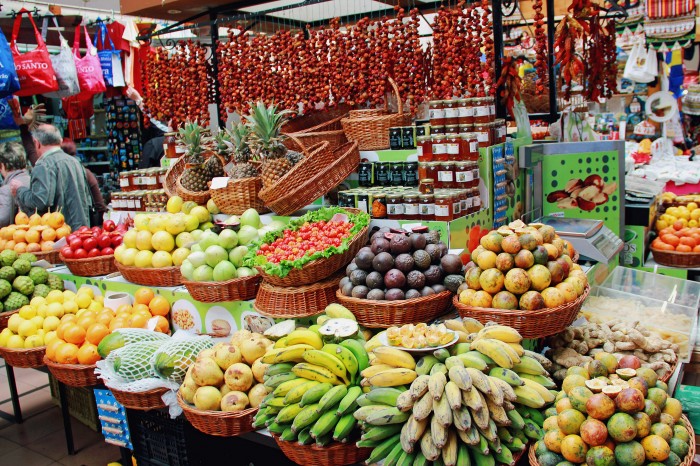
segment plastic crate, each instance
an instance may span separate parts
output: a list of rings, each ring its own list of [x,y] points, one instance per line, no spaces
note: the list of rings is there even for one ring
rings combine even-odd
[[[102,389],[94,389],[96,403],[98,414],[102,429],[102,433],[106,442],[125,448],[132,449],[128,424],[126,417],[126,409],[114,397],[110,390]]]
[[[101,432],[101,426],[97,411],[94,393],[91,389],[76,387],[65,386],[66,396],[70,415],[91,429],[97,432]],[[58,388],[58,381],[49,373],[49,379],[50,391],[53,402],[60,407],[60,402]]]
[[[192,441],[196,441],[196,432],[182,415],[172,420],[167,410],[155,410],[143,411],[126,409],[134,456],[139,466],[193,466],[198,464],[191,459],[191,451],[188,447]]]

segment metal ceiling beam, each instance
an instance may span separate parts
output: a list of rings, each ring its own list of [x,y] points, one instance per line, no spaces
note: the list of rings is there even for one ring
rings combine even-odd
[[[339,17],[341,24],[366,15],[374,16],[389,15],[394,13],[394,9],[393,6],[389,8],[363,13],[348,15]],[[410,7],[415,8],[422,13],[431,10],[435,10],[445,1],[439,0],[418,3],[413,0],[410,1]],[[330,21],[336,17],[313,21],[308,23],[310,27],[321,27],[327,25]],[[385,1],[381,1],[381,3],[389,4],[392,0],[387,0]]]

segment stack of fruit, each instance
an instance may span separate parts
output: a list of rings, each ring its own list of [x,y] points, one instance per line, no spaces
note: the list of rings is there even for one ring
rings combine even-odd
[[[668,396],[666,384],[658,380],[655,372],[648,368],[622,370],[625,380],[602,376],[587,380],[591,368],[572,367],[564,381],[555,405],[545,411],[544,438],[533,447],[540,466],[554,466],[564,461],[601,465],[641,466],[645,464],[656,465],[679,465],[689,453],[692,434],[682,419],[682,407],[679,401]],[[611,370],[616,361],[613,357],[600,360],[603,364],[608,363]]]
[[[656,231],[658,232],[669,227],[674,227],[678,230],[685,228],[695,228],[700,226],[700,209],[699,207],[700,197],[696,195],[682,196],[676,196],[672,193],[664,193],[661,198],[666,210],[658,216],[655,226]]]
[[[0,312],[17,310],[29,304],[31,299],[38,296],[45,297],[53,290],[63,290],[63,280],[53,274],[48,273],[44,268],[30,265],[38,259],[31,253],[19,254],[12,250],[5,250],[0,253],[0,308]]]
[[[358,334],[359,326],[351,317],[352,313],[337,306],[332,306],[322,320],[323,324],[304,329],[293,327],[292,320],[281,323],[292,332],[277,333],[274,327],[268,332],[277,336],[285,333],[263,357],[262,362],[270,365],[266,370],[263,383],[272,393],[263,400],[253,427],[266,427],[283,442],[297,441],[306,446],[314,442],[318,445],[328,445],[331,441],[350,442],[358,421],[352,416],[357,406],[356,401],[361,394],[360,372],[368,366],[369,360],[362,342],[355,338]],[[349,318],[330,317],[343,315]]]
[[[459,295],[459,303],[471,307],[506,309],[534,310],[557,307],[577,300],[583,295],[587,287],[587,277],[577,264],[572,261],[570,246],[556,234],[552,226],[540,224],[526,225],[518,221],[492,232],[481,238],[480,245],[472,253],[465,277],[465,284]]]
[[[440,349],[416,362],[409,353],[396,348],[377,346],[373,348],[373,364],[364,371],[362,384],[372,388],[359,398],[355,417],[363,423],[363,439],[357,445],[375,448],[368,459],[369,464],[383,460],[385,464],[428,464],[441,461],[445,465],[492,464],[499,463],[511,465],[515,463],[514,455],[524,450],[526,442],[544,435],[540,424],[545,420],[538,410],[555,400],[548,387],[555,387],[540,361],[549,364],[545,357],[524,350],[520,344],[522,338],[513,328],[498,325],[483,327],[477,322],[454,320],[450,325],[472,335],[472,342],[456,344],[451,350]],[[371,339],[367,346],[376,345]]]
[[[684,227],[681,221],[676,221],[670,226],[658,230],[658,236],[651,243],[652,250],[673,251],[687,253],[696,253],[700,252],[700,228],[696,227]],[[694,211],[700,213],[700,208]]]
[[[69,234],[66,239],[67,245],[61,249],[60,254],[65,259],[82,259],[113,255],[115,248],[122,244],[122,238],[127,229],[125,224],[116,225],[113,221],[108,220],[103,223],[102,228],[96,226],[92,228],[85,226],[81,227],[73,233]]]
[[[12,250],[20,254],[27,252],[33,253],[53,251],[55,242],[71,233],[71,227],[64,223],[64,216],[59,212],[48,212],[43,215],[34,214],[30,216],[20,211],[15,217],[15,223],[0,229],[0,250]]]

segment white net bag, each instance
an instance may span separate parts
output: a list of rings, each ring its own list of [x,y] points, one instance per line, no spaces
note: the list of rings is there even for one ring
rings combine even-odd
[[[195,361],[200,352],[213,346],[213,341],[210,336],[205,335],[182,339],[172,339],[157,349],[152,357],[152,363],[156,376],[175,383],[179,385],[184,380],[187,370]]]

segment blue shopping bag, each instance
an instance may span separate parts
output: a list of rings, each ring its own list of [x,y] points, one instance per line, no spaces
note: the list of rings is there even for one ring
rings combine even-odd
[[[8,43],[4,34],[0,34],[0,98],[3,98],[12,94],[20,89],[20,83],[15,68],[13,57]]]

